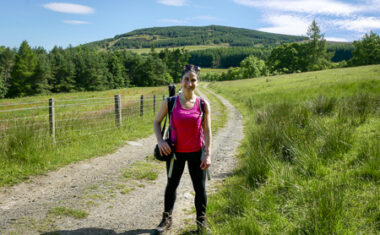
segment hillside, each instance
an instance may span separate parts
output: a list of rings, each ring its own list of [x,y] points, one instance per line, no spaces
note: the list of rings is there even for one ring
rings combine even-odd
[[[101,49],[112,50],[124,49],[149,48],[153,46],[157,48],[166,47],[176,47],[196,45],[210,45],[231,46],[271,46],[288,42],[292,42],[305,40],[307,37],[299,36],[294,36],[270,33],[247,29],[213,25],[199,27],[189,26],[155,27],[135,30],[124,34],[117,35],[113,38],[106,39],[82,45]]]

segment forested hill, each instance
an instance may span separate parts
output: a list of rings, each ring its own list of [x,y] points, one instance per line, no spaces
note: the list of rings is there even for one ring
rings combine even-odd
[[[306,40],[306,37],[285,35],[280,34],[268,33],[255,30],[222,26],[211,25],[201,27],[189,26],[155,27],[135,30],[131,32],[115,36],[114,38],[106,39],[82,45],[102,49],[113,50],[139,48],[149,48],[153,46],[157,48],[164,47],[173,47],[195,45],[215,45],[238,46],[272,46],[282,44],[288,42],[292,42]]]

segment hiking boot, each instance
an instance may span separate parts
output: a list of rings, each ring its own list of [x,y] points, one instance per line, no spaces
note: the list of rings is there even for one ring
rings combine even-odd
[[[163,215],[162,221],[160,223],[156,228],[156,234],[162,234],[166,231],[169,230],[172,225],[172,215],[167,212],[164,212]]]
[[[204,235],[209,234],[209,230],[206,216],[199,216],[201,217],[197,217],[196,221],[197,227],[197,234]]]

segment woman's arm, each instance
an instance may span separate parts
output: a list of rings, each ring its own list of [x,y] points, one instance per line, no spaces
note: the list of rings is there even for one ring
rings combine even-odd
[[[154,131],[156,136],[157,141],[161,156],[164,154],[167,155],[171,153],[171,149],[169,145],[168,145],[166,141],[164,141],[161,132],[161,123],[165,116],[167,115],[168,111],[168,104],[167,99],[165,99],[162,104],[153,122]]]
[[[205,110],[203,124],[203,128],[205,147],[205,156],[201,164],[202,171],[208,168],[211,164],[211,144],[212,140],[211,125],[211,112],[210,105],[205,100]]]

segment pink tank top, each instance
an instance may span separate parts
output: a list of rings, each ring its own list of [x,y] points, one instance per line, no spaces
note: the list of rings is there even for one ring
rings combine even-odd
[[[202,146],[203,139],[202,120],[199,98],[197,96],[194,106],[190,109],[184,109],[181,105],[179,100],[179,96],[177,96],[175,101],[175,105],[172,112],[171,119],[171,128],[172,126],[171,135],[171,139],[175,145],[175,152],[196,152],[201,150]]]

